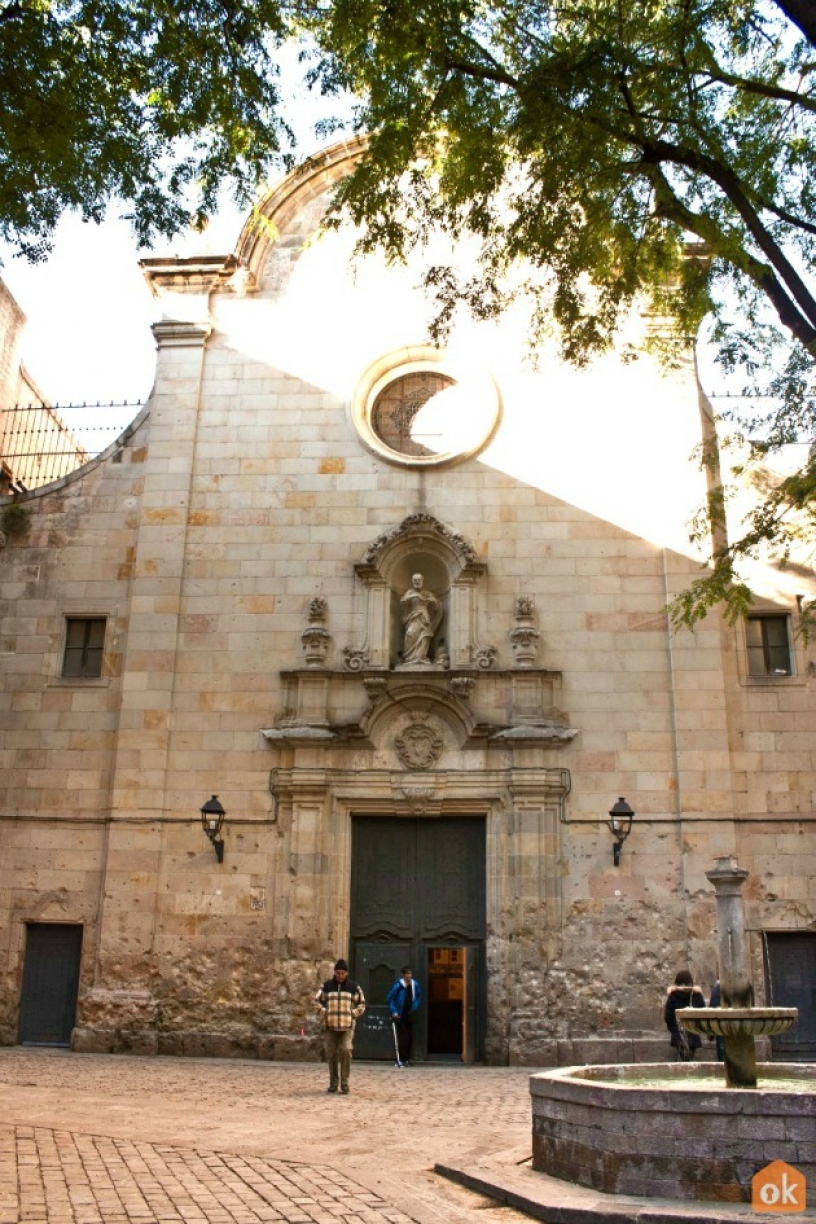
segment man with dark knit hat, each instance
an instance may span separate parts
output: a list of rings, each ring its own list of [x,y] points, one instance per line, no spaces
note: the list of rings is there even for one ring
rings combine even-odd
[[[355,1021],[365,1012],[366,1007],[363,992],[357,983],[349,979],[347,961],[338,958],[334,966],[334,975],[324,983],[316,997],[317,1009],[325,1024],[326,1052],[330,1078],[328,1093],[348,1093]]]

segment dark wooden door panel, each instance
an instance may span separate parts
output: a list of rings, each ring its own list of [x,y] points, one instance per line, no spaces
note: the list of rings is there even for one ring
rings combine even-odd
[[[416,869],[416,834],[411,821],[388,821],[388,836],[384,836],[380,821],[374,819],[354,820],[352,847],[352,920],[356,936],[385,934],[404,939],[409,939],[415,923],[413,886]]]
[[[816,936],[811,933],[769,933],[766,937],[770,1002],[772,1006],[798,1007],[799,1011],[798,1019],[791,1030],[772,1039],[773,1056],[781,1060],[798,1061],[813,1061],[816,1057]]]
[[[28,924],[19,1023],[19,1042],[28,1045],[69,1046],[72,1030],[75,1023],[81,961],[82,927],[75,924]]]
[[[366,997],[366,1011],[357,1023],[354,1040],[355,1057],[366,1059],[396,1060],[394,1049],[394,1035],[386,999],[389,991],[403,967],[410,959],[410,946],[405,943],[372,943],[358,940],[354,946],[354,974]]]
[[[443,822],[418,822],[417,836],[418,888],[422,906],[421,921],[424,939],[432,939],[446,936],[479,939],[484,935],[485,880],[484,820],[447,820]]]

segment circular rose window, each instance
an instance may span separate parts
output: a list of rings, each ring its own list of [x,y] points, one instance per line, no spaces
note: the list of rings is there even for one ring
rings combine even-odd
[[[360,381],[352,405],[354,423],[363,441],[382,458],[407,466],[425,466],[452,462],[470,457],[484,447],[493,435],[500,417],[500,402],[497,388],[489,376],[461,366],[433,348],[401,350],[375,363]]]

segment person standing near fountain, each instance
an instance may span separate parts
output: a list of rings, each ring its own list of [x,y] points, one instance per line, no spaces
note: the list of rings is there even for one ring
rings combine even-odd
[[[687,970],[680,970],[675,977],[674,983],[668,990],[664,1007],[664,1018],[671,1035],[671,1045],[680,1061],[691,1061],[702,1044],[700,1037],[696,1033],[687,1032],[680,1027],[675,1014],[678,1009],[693,1007],[705,1007],[705,1000],[702,990],[694,985],[691,973]]]

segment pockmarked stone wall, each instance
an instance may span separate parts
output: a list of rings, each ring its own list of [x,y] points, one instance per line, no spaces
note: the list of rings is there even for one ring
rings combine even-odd
[[[584,371],[569,370],[547,346],[530,366],[522,318],[458,323],[442,354],[427,344],[428,303],[417,290],[421,267],[389,268],[375,256],[352,262],[353,233],[316,233],[332,186],[359,150],[339,147],[298,170],[264,202],[268,226],[247,226],[232,257],[145,260],[146,275],[163,302],[154,393],[142,417],[104,456],[72,476],[24,498],[32,531],[0,549],[0,671],[3,768],[0,811],[0,1041],[17,1041],[30,925],[73,924],[83,928],[79,989],[71,1041],[75,1049],[296,1059],[320,1052],[313,996],[337,955],[355,956],[351,892],[353,820],[363,816],[412,821],[464,816],[484,818],[486,855],[476,1055],[531,1065],[654,1058],[669,1050],[661,1003],[674,972],[689,965],[707,993],[716,978],[713,895],[704,874],[718,856],[735,852],[753,873],[746,894],[757,994],[764,992],[763,931],[814,930],[812,793],[816,787],[809,646],[792,636],[793,675],[757,683],[745,674],[743,638],[713,615],[693,634],[670,634],[664,607],[699,571],[685,525],[707,490],[689,455],[710,423],[691,362],[668,374],[647,356],[628,364],[613,354]],[[451,370],[470,396],[495,395],[494,430],[474,453],[464,452],[456,413],[435,420],[434,447],[417,463],[361,430],[380,387],[399,371]],[[443,609],[427,661],[405,667],[402,597],[418,571]],[[105,619],[102,676],[62,677],[66,620],[75,616]],[[606,813],[624,795],[637,815],[616,868]],[[215,793],[226,810],[222,864],[204,834],[198,810]],[[796,622],[797,602],[785,575],[774,575],[776,608]],[[462,942],[453,921],[438,939]],[[649,324],[633,315],[632,339]]]

